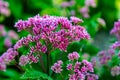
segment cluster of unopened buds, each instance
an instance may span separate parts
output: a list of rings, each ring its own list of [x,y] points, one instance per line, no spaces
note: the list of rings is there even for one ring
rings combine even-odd
[[[10,15],[10,11],[8,7],[9,7],[9,6],[8,2],[4,1],[5,0],[0,0],[0,14],[1,14],[5,16],[9,16]]]
[[[27,18],[29,19],[24,21],[23,20],[19,20],[15,25],[19,32],[23,30],[25,30],[29,32],[29,35],[26,37],[21,38],[12,48],[13,52],[15,52],[19,53],[19,49],[23,47],[28,47],[26,48],[30,49],[27,53],[21,56],[19,60],[19,65],[24,66],[29,63],[36,63],[38,62],[40,57],[41,57],[43,53],[48,54],[46,55],[50,54],[51,50],[53,50],[57,48],[61,50],[62,51],[66,51],[67,46],[72,42],[74,41],[78,41],[82,39],[89,39],[90,37],[88,33],[87,32],[84,27],[77,25],[82,22],[84,22],[80,19],[75,17],[70,17],[70,21],[68,18],[64,17],[50,16],[46,15],[42,17],[38,15],[34,16],[36,17]],[[10,55],[8,50],[5,54],[12,57],[12,58],[10,59],[15,60],[13,59],[17,54],[13,56],[12,55],[11,53]],[[0,70],[4,70],[1,67],[3,63],[5,63],[6,62],[2,59],[0,60],[3,60],[2,63],[0,61]],[[4,58],[4,55],[3,57],[1,56],[0,58]],[[10,58],[5,58],[8,59]],[[5,68],[4,69],[5,71]]]
[[[12,45],[12,40],[18,40],[19,38],[16,32],[12,30],[10,30],[7,32],[4,27],[4,26],[0,24],[0,38],[4,38],[3,37],[5,38],[4,42],[4,46],[8,48],[10,48]]]
[[[77,52],[72,52],[74,53],[70,53],[69,52],[68,57],[69,60],[67,65],[66,68],[70,73],[69,75],[68,73],[69,79],[70,80],[98,80],[98,77],[95,73],[94,75],[94,71],[92,63],[88,62],[87,60],[83,60],[80,62],[78,61],[80,56],[79,55]],[[55,73],[60,73],[61,74],[63,70],[62,67],[63,63],[60,59],[58,62],[54,64],[51,68]]]

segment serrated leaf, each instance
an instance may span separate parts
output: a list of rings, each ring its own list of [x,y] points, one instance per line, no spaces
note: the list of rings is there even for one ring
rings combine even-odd
[[[41,78],[49,80],[54,80],[46,74],[35,70],[28,70],[22,75],[21,79],[40,79]]]

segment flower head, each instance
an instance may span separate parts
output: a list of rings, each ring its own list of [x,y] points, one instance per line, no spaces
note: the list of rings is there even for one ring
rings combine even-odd
[[[28,56],[22,55],[19,60],[19,62],[20,60],[19,65],[24,66],[29,62],[29,60]]]
[[[120,20],[118,20],[118,21],[114,23],[114,26],[110,33],[115,35],[118,39],[119,41],[120,39]]]
[[[77,52],[73,52],[73,53],[68,54],[68,59],[71,60],[75,60],[76,58],[76,60],[80,57],[78,53]]]
[[[118,66],[114,66],[111,70],[111,72],[112,76],[116,76],[120,75],[120,67]]]
[[[4,1],[5,0],[0,0],[0,14],[1,14],[5,16],[9,16],[10,15],[10,11],[8,7],[9,7],[9,6],[8,2]]]
[[[63,62],[61,60],[56,63],[53,63],[55,64],[51,67],[51,71],[52,70],[56,73],[61,73],[62,69],[63,70],[61,65],[62,65]]]

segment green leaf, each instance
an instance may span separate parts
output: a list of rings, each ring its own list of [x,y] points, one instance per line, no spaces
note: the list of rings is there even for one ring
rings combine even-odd
[[[86,28],[91,37],[94,37],[98,31],[99,29],[99,24],[98,24],[97,20],[101,16],[101,13],[100,12],[95,14],[94,16],[91,17],[90,19],[86,19],[84,25],[86,25]],[[87,25],[86,24],[87,24]]]
[[[83,6],[85,5],[85,0],[76,0],[76,4]]]
[[[82,46],[81,45],[79,42],[74,42],[70,44],[69,45],[67,48],[68,53],[74,52],[75,51],[79,52]]]
[[[6,49],[4,45],[4,42],[5,38],[4,37],[0,37],[0,42],[1,40],[0,47],[0,53],[2,53],[6,51]]]
[[[20,0],[14,0],[16,1],[10,0],[8,0],[8,1],[10,5],[10,9],[12,13],[16,18],[20,18],[22,13],[22,4]],[[16,5],[16,3],[17,3],[17,4]]]
[[[46,74],[35,70],[28,70],[22,75],[21,79],[40,79],[43,78],[41,79],[53,80],[53,79]]]
[[[32,5],[30,5],[30,8],[38,8],[45,9],[51,6],[53,5],[51,5],[52,1],[50,0],[43,0],[45,1],[39,0],[29,0],[30,3],[32,3]]]
[[[11,70],[10,68],[5,71],[6,72],[0,71],[1,76],[0,74],[0,78],[4,77],[5,78],[1,79],[0,80],[19,80],[20,76],[18,72],[16,70],[12,69]]]

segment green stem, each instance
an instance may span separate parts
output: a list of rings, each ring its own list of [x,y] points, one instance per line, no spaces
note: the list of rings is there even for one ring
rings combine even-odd
[[[15,65],[21,72],[25,72],[24,71],[19,64],[15,61]]]
[[[39,56],[40,60],[41,67],[44,72],[46,73],[46,71],[43,63],[42,56]]]
[[[49,77],[49,63],[50,65],[49,60],[49,53],[46,53],[47,57],[47,73]]]
[[[60,74],[62,78],[62,80],[64,80],[62,73],[60,73]]]

